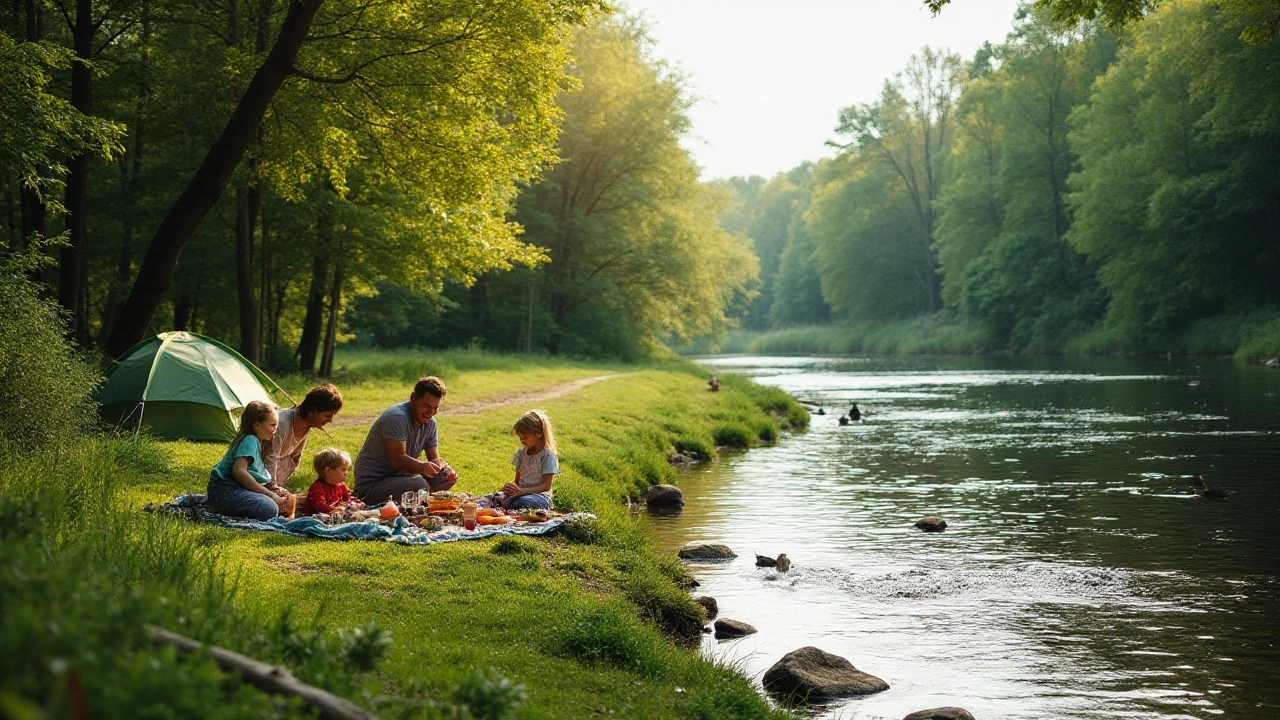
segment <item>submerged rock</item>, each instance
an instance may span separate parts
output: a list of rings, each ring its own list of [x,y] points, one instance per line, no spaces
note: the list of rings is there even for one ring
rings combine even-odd
[[[966,710],[956,707],[942,707],[914,712],[904,717],[903,720],[975,720],[974,716]]]
[[[757,554],[756,553],[755,560],[756,567],[776,567],[777,562],[774,558]]]
[[[941,532],[945,530],[947,526],[947,522],[942,518],[935,516],[927,516],[917,520],[914,524],[918,529],[927,532]]]
[[[676,486],[664,484],[658,484],[650,487],[646,497],[646,506],[652,510],[673,510],[682,508],[684,504],[682,491]]]
[[[699,596],[694,600],[706,610],[708,620],[714,620],[718,613],[718,604],[715,598],[707,596]]]
[[[736,558],[736,554],[725,544],[707,544],[690,545],[678,551],[678,557],[687,560],[726,560]]]
[[[767,670],[763,677],[763,686],[769,692],[779,697],[802,702],[816,702],[851,696],[871,694],[889,689],[889,685],[881,679],[858,670],[845,658],[828,653],[811,645],[789,653]]]
[[[714,622],[715,636],[718,639],[724,639],[744,637],[758,632],[756,628],[744,622],[728,619],[721,619]]]
[[[791,561],[785,554],[781,554],[776,558],[775,564],[779,572],[788,572],[791,566]]]

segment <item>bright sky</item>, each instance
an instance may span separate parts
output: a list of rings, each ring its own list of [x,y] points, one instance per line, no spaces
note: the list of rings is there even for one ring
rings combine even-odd
[[[689,143],[707,179],[751,174],[766,176],[830,154],[824,143],[832,138],[839,108],[875,99],[885,79],[903,67],[911,55],[925,45],[950,48],[969,60],[982,42],[1004,40],[1019,0],[955,0],[935,19],[920,0],[624,0],[632,12],[640,12],[650,23],[657,55],[675,64],[688,78],[691,89],[700,100],[691,113],[695,132]]]

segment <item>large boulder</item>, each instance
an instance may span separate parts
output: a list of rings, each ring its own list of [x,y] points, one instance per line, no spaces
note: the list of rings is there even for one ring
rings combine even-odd
[[[942,707],[914,712],[904,717],[903,720],[975,720],[974,716],[966,710],[956,707]]]
[[[756,628],[744,622],[728,619],[721,619],[714,622],[715,636],[718,639],[738,638],[758,632]]]
[[[676,486],[664,484],[658,484],[650,487],[646,497],[646,505],[651,510],[663,510],[667,511],[681,509],[684,505],[683,492]]]
[[[805,702],[821,702],[844,697],[871,694],[889,689],[889,685],[881,679],[858,670],[845,658],[828,653],[811,645],[787,654],[764,673],[763,682],[764,689],[777,696],[794,701]]]
[[[947,522],[942,518],[935,516],[927,516],[917,520],[914,524],[916,528],[926,532],[941,532],[945,530],[947,526]]]
[[[708,620],[714,620],[718,614],[718,604],[715,598],[707,596],[699,596],[694,600],[705,609]]]
[[[728,560],[738,557],[727,545],[712,543],[687,546],[678,552],[678,557],[685,560]]]

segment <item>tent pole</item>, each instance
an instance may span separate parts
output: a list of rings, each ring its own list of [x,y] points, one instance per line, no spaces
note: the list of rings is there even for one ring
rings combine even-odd
[[[135,439],[137,438],[140,432],[141,426],[143,420],[143,416],[145,412],[145,399],[140,401],[139,406],[140,411],[139,414],[139,419],[136,426],[135,431]]]

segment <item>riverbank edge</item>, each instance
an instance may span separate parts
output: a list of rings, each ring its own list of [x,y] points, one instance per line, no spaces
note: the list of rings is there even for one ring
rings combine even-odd
[[[739,346],[723,348],[719,352],[744,352],[752,354],[876,355],[881,356],[939,355],[1100,356],[1129,357],[1176,355],[1227,357],[1243,362],[1280,367],[1280,316],[1254,315],[1211,318],[1194,323],[1185,330],[1160,339],[1137,344],[1112,328],[1098,326],[1055,345],[1018,348],[1001,342],[988,332],[952,318],[933,316],[893,322],[783,328],[743,337]]]
[[[351,544],[322,543],[192,526],[146,517],[147,533],[162,532],[201,546],[237,588],[223,602],[240,606],[226,613],[258,627],[231,631],[225,622],[176,628],[201,639],[269,659],[280,659],[263,641],[280,623],[281,603],[301,618],[335,605],[348,607],[370,581],[389,594],[431,588],[439,601],[477,610],[480,629],[454,625],[455,637],[424,652],[443,661],[422,663],[423,648],[391,650],[378,673],[357,684],[318,680],[317,685],[367,703],[371,684],[378,696],[447,695],[468,680],[451,657],[475,664],[471,646],[486,639],[497,645],[521,650],[492,665],[502,675],[527,687],[530,701],[522,717],[559,717],[606,708],[633,709],[658,716],[743,717],[784,717],[756,693],[751,681],[732,669],[711,663],[689,649],[687,641],[699,636],[706,615],[687,592],[690,578],[674,558],[663,556],[623,505],[650,485],[675,478],[666,457],[673,451],[715,453],[722,437],[744,427],[770,441],[783,425],[803,426],[808,417],[791,397],[741,378],[726,377],[721,393],[706,392],[704,372],[690,364],[684,370],[641,370],[622,382],[630,389],[588,401],[589,390],[565,403],[589,414],[626,398],[643,407],[625,423],[601,415],[599,427],[577,422],[562,452],[567,476],[556,497],[570,508],[596,511],[600,520],[570,529],[547,542],[513,538],[441,546],[432,554],[377,544],[350,558]],[[101,441],[92,449],[118,466],[105,474],[118,475],[122,469],[145,476],[137,486],[121,489],[111,504],[123,516],[135,515],[141,503],[185,491],[207,474],[208,459],[223,449],[209,444]],[[494,611],[542,594],[568,599],[545,619],[555,635],[528,641],[529,631],[494,632]],[[494,422],[484,413],[449,430],[488,442],[510,431],[505,417]],[[400,638],[426,608],[409,601],[373,618]],[[465,570],[481,566],[492,587],[508,585],[519,590],[477,598],[468,586]],[[633,688],[656,684],[680,693],[655,705],[640,701]],[[349,577],[316,588],[315,571],[330,577],[343,570]],[[340,445],[368,428],[360,427],[336,433]],[[128,457],[141,447],[145,463],[131,468]],[[554,691],[543,691],[552,672],[562,675]],[[574,665],[565,672],[535,665]],[[425,572],[433,581],[425,586],[417,578]],[[123,531],[137,542],[137,529]],[[619,432],[636,442],[619,442]]]

